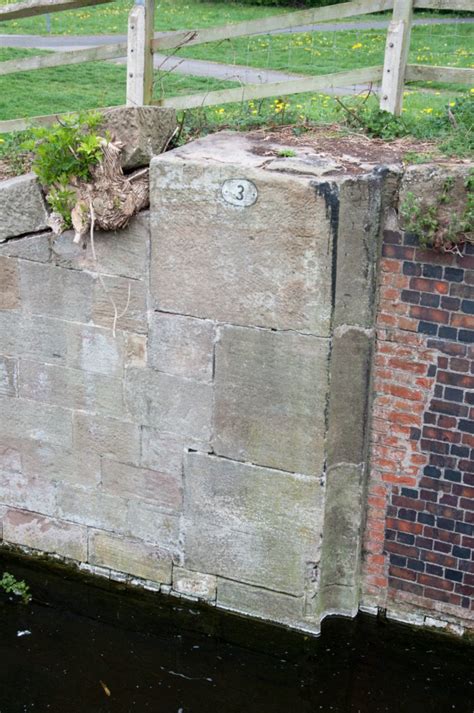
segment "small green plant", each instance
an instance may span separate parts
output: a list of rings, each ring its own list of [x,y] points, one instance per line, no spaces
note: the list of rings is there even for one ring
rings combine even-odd
[[[375,138],[381,138],[387,140],[398,138],[406,135],[410,132],[404,121],[401,117],[397,117],[388,112],[382,110],[377,107],[366,107],[359,113],[364,129],[368,136]]]
[[[49,191],[47,197],[47,201],[54,212],[58,213],[63,217],[66,227],[71,227],[71,213],[76,201],[76,195],[74,190],[60,184],[57,188],[53,186]]]
[[[53,210],[61,215],[66,227],[71,227],[71,210],[75,202],[75,192],[71,185],[75,180],[87,181],[91,179],[91,168],[101,160],[103,138],[97,133],[104,117],[98,112],[89,112],[67,117],[51,127],[32,129],[31,138],[23,143],[24,149],[33,152],[34,156],[32,167],[42,185],[48,189],[47,199]]]
[[[336,98],[345,123],[350,127],[361,129],[371,138],[381,138],[387,140],[398,138],[409,134],[409,129],[403,119],[381,109],[377,106],[367,101],[368,97],[366,97],[361,100],[359,99],[349,105],[344,103],[340,98]]]
[[[291,149],[282,149],[277,152],[278,157],[294,157],[297,155],[295,150]]]
[[[421,246],[451,252],[458,252],[460,245],[467,242],[474,243],[474,173],[472,169],[464,183],[464,200],[459,201],[459,190],[457,197],[457,203],[453,206],[453,194],[456,186],[454,177],[449,176],[444,180],[441,191],[434,202],[429,204],[417,197],[411,192],[407,193],[401,208],[401,214],[407,230],[417,235]]]
[[[0,581],[0,589],[3,589],[6,593],[15,595],[21,597],[23,603],[28,604],[32,598],[28,585],[22,580],[18,580],[11,574],[5,571]]]

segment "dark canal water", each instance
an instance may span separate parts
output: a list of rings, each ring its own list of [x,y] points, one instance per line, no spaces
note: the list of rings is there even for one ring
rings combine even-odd
[[[6,570],[29,583],[34,599],[28,607],[0,597],[0,713],[106,713],[150,712],[157,713],[361,713],[474,713],[474,646],[362,615],[354,621],[333,618],[323,623],[322,637],[315,639],[173,599],[132,591],[105,581],[99,583],[67,571],[46,569],[0,553],[0,575]]]

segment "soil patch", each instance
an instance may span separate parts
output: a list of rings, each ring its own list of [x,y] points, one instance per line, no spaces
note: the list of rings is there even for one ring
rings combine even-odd
[[[305,131],[294,125],[273,129],[260,129],[249,132],[249,137],[258,144],[254,149],[255,154],[263,156],[280,156],[279,147],[307,149],[324,157],[329,157],[342,164],[347,172],[357,172],[359,168],[365,164],[378,165],[396,164],[408,160],[411,153],[421,157],[426,156],[426,161],[435,161],[439,163],[452,163],[453,159],[441,155],[435,142],[426,141],[422,142],[411,137],[405,137],[390,141],[369,137],[357,132],[350,132],[337,125],[318,127]]]

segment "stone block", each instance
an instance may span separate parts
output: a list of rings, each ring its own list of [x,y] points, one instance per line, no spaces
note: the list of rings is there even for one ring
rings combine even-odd
[[[22,473],[4,471],[0,471],[0,502],[5,505],[35,512],[45,515],[53,516],[56,515],[56,484],[51,481],[42,474],[35,476],[27,476]]]
[[[190,596],[209,601],[214,601],[216,597],[216,592],[217,580],[216,576],[192,571],[179,567],[173,567],[173,589],[177,592],[186,596]]]
[[[214,437],[213,444],[216,453],[232,458],[293,472],[319,475],[323,472],[325,453],[325,411],[328,387],[328,340],[292,333],[284,333],[235,327],[225,327],[220,330],[216,354]]]
[[[87,323],[92,319],[92,302],[95,279],[88,273],[41,264],[28,261],[21,261],[20,270],[22,304],[25,310],[31,314],[54,317],[64,320]]]
[[[41,516],[37,514],[15,510],[9,510],[3,521],[3,536],[5,541],[29,547],[50,553],[54,553],[80,561],[84,561],[87,557],[87,528],[75,524]]]
[[[184,471],[185,497],[184,538],[185,568],[216,575],[299,596],[304,594],[307,562],[319,562],[318,550],[322,525],[322,488],[317,478],[291,474],[191,452],[186,458]]]
[[[380,174],[371,174],[341,183],[339,190],[339,220],[337,240],[337,256],[333,327],[346,324],[364,327],[371,327],[373,323],[376,269],[379,248],[380,218],[382,196],[383,178]]]
[[[92,412],[107,416],[119,418],[123,415],[123,397],[122,380],[95,373],[25,360],[22,359],[20,369],[20,396],[25,398],[61,406],[66,408]]]
[[[156,582],[169,584],[171,582],[172,562],[170,555],[156,547],[137,540],[125,539],[121,537],[116,537],[108,533],[99,531],[91,531],[89,539],[89,562],[95,565],[103,566],[138,577]]]
[[[0,355],[0,394],[7,396],[16,396],[18,392],[18,363],[16,359],[5,357]]]
[[[61,408],[23,399],[0,396],[0,412],[3,416],[0,420],[0,438],[30,438],[60,445],[67,448],[71,448],[72,440],[72,423],[71,412]]]
[[[118,532],[125,532],[127,528],[127,503],[124,499],[105,493],[100,489],[86,490],[67,484],[59,484],[57,495],[58,514],[62,519],[88,526]]]
[[[127,171],[142,166],[148,166],[152,157],[162,152],[166,147],[177,126],[176,113],[174,109],[148,106],[143,107],[123,107],[111,108],[104,112],[103,127],[124,144],[124,148],[121,157],[122,165]]]
[[[0,311],[0,353],[16,356],[29,356],[33,358],[52,362],[65,360],[67,349],[65,331],[66,323],[55,320],[51,320],[36,316],[32,316],[5,311]]]
[[[10,258],[0,257],[0,310],[13,310],[18,309],[21,305],[19,281],[18,268],[18,261]]]
[[[40,476],[50,480],[62,483],[66,482],[80,487],[93,488],[99,484],[101,479],[101,460],[98,454],[85,449],[79,450],[72,450],[39,441],[29,440],[22,440],[20,447],[23,473],[28,476]]]
[[[126,465],[103,457],[102,462],[102,489],[110,494],[124,498],[133,498],[137,497],[149,500],[159,507],[174,510],[180,510],[182,503],[182,493],[181,474],[178,470],[172,474]]]
[[[269,621],[281,623],[290,626],[301,625],[303,621],[304,607],[304,600],[302,596],[296,597],[224,579],[218,577],[217,594],[217,605],[223,608]]]
[[[291,329],[323,336],[329,334],[331,313],[332,259],[332,236],[331,223],[324,197],[319,194],[313,177],[266,172],[265,161],[249,138],[223,132],[153,159],[150,169],[151,191],[151,290],[155,309],[230,323],[280,329]],[[222,194],[224,183],[237,177],[257,191],[257,200],[251,204],[228,202]]]
[[[149,501],[135,499],[130,501],[128,517],[128,523],[129,533],[134,537],[159,546],[159,547],[174,553],[180,551],[180,517],[166,512]]]
[[[150,323],[149,342],[149,363],[153,368],[166,373],[209,383],[212,379],[215,327],[212,322],[178,315],[174,315],[155,312],[152,316]]]
[[[53,318],[34,316],[5,311],[0,311],[0,353],[28,358],[35,361],[42,361],[52,364],[57,364],[90,372],[112,376],[122,376],[124,365],[124,335],[119,331],[114,339],[111,330]]]
[[[179,436],[143,426],[142,432],[141,465],[150,469],[167,473],[178,474],[182,474],[183,460],[185,452],[189,449],[206,451],[209,447],[208,443],[198,441],[186,436]]]
[[[118,461],[138,464],[140,455],[140,434],[139,427],[135,424],[114,419],[95,416],[79,412],[74,414],[74,439],[75,449],[96,453],[102,456],[108,456]]]
[[[89,372],[122,378],[125,358],[125,337],[120,331],[114,337],[110,328],[104,328],[70,323],[65,325],[65,353],[63,357],[68,366]],[[56,329],[61,329],[59,324]]]
[[[84,246],[73,242],[74,231],[67,231],[54,239],[52,243],[52,250],[53,262],[59,266],[79,270],[86,270],[94,273],[99,271],[107,275],[114,275],[136,279],[144,279],[148,271],[149,237],[149,213],[145,211],[133,217],[126,228],[116,231],[97,231],[94,235],[94,244],[97,261],[93,257],[90,240],[87,240]]]
[[[44,263],[49,261],[51,251],[50,246],[51,232],[45,232],[40,234],[31,235],[21,238],[16,238],[0,244],[0,256],[20,258],[37,262]]]
[[[94,283],[92,321],[96,324],[112,329],[114,322],[115,312],[111,300],[114,301],[119,317],[116,323],[117,330],[127,330],[132,332],[147,333],[147,294],[145,282],[121,277],[103,276],[103,280],[107,290],[105,294],[102,284],[97,278]]]
[[[150,426],[158,430],[205,441],[210,439],[212,411],[212,389],[210,385],[166,374],[149,369],[127,369],[125,386],[125,401],[132,419],[139,424]]]
[[[399,187],[399,207],[402,208],[409,194],[412,193],[425,207],[432,206],[439,206],[439,199],[445,190],[445,182],[448,177],[452,183],[452,187],[448,192],[448,212],[455,206],[461,213],[461,208],[465,209],[466,197],[466,181],[470,174],[471,168],[469,162],[464,163],[454,162],[438,164],[433,163],[407,166],[405,170]]]
[[[321,557],[320,596],[320,611],[355,616],[359,602],[359,581],[361,546],[361,534],[363,515],[362,507],[363,493],[363,467],[347,464],[342,464],[329,469],[326,481],[326,496]]]
[[[373,335],[370,331],[355,327],[339,327],[334,332],[331,355],[331,387],[329,403],[328,430],[328,466],[338,463],[351,463],[360,464],[365,458],[365,438],[369,389],[370,363]]]
[[[24,175],[1,181],[0,186],[0,214],[2,218],[0,226],[0,243],[12,237],[46,230],[48,214],[43,196],[37,178],[33,173]]]

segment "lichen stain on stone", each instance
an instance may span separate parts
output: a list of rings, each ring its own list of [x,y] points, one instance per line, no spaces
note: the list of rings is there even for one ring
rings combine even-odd
[[[332,239],[332,274],[331,301],[333,308],[335,303],[337,264],[337,239],[339,227],[339,220],[340,202],[339,187],[336,183],[325,182],[323,183],[312,183],[316,191],[317,196],[324,199],[326,207],[326,216],[329,222]]]

